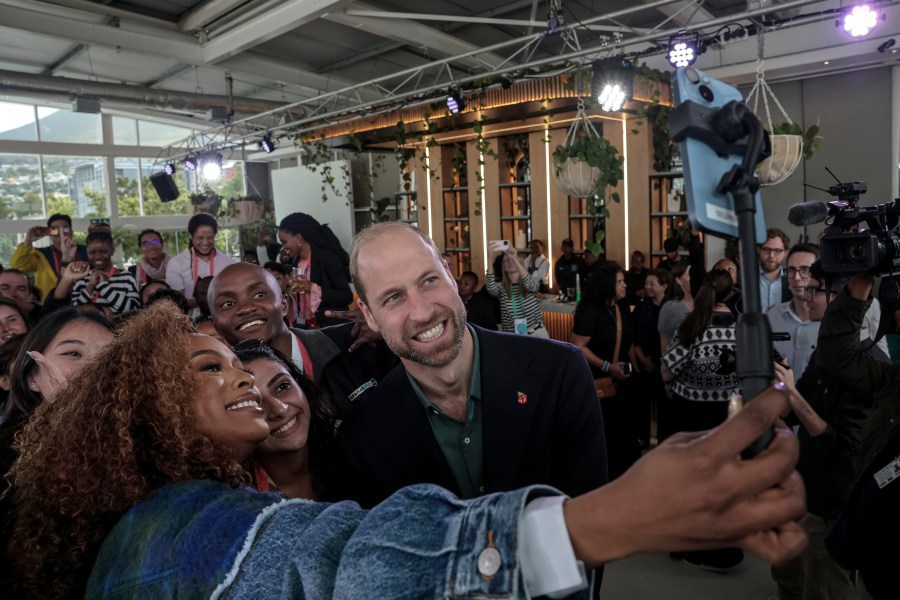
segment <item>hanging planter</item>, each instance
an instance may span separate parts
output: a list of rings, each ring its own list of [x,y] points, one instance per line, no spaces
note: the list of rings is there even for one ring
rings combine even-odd
[[[554,168],[554,176],[559,187],[570,196],[584,198],[599,195],[605,199],[607,187],[617,185],[623,174],[623,158],[619,156],[615,147],[607,140],[599,135],[585,113],[583,102],[579,102],[577,114],[566,136],[564,144],[557,147],[553,154]],[[619,202],[619,196],[615,192],[610,196],[615,202]]]
[[[747,104],[752,104],[752,110],[758,114],[757,105],[762,98],[771,145],[771,155],[759,164],[757,168],[760,186],[778,185],[790,177],[799,166],[801,158],[810,158],[820,143],[817,125],[804,132],[801,126],[793,122],[765,80],[764,67],[764,28],[757,35],[758,50],[756,82],[747,96]],[[778,125],[773,125],[769,104],[770,97],[783,115],[785,122]]]

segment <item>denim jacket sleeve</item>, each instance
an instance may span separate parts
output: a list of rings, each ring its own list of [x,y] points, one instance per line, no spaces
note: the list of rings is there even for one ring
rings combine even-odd
[[[367,513],[351,502],[338,503],[310,517],[310,503],[295,504],[277,512],[261,532],[226,593],[220,598],[283,597],[333,598],[347,600],[365,599],[454,598],[529,598],[517,555],[519,520],[527,502],[540,496],[559,495],[553,488],[537,486],[510,493],[493,494],[465,501],[434,485],[418,485],[402,489]],[[575,597],[588,597],[585,590]]]

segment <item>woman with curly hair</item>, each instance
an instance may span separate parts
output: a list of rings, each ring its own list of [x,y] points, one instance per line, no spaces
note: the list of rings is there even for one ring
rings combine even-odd
[[[771,560],[787,560],[802,550],[804,537],[792,521],[803,513],[802,487],[791,473],[796,444],[789,435],[777,435],[766,453],[742,462],[739,451],[768,428],[787,405],[777,390],[761,395],[747,412],[708,435],[670,445],[648,455],[630,478],[563,503],[557,491],[540,486],[463,501],[431,484],[405,488],[368,512],[349,502],[327,505],[246,489],[249,477],[242,465],[270,434],[253,377],[227,347],[210,337],[194,333],[189,322],[169,303],[158,303],[126,322],[114,340],[57,395],[67,400],[41,404],[22,433],[19,458],[12,471],[19,501],[17,519],[8,546],[25,598],[291,598],[343,598],[500,596],[518,598],[586,587],[575,560],[590,568],[632,553],[661,548],[692,549],[737,540]],[[563,520],[553,533],[572,546],[575,559],[563,559],[563,571],[575,576],[560,589],[540,577],[555,554],[541,554],[547,534],[530,516],[548,509]],[[724,490],[718,501],[707,507],[711,490]],[[641,511],[650,496],[666,499]],[[703,464],[702,476],[690,477]]]
[[[237,344],[233,350],[246,368],[254,375],[271,434],[254,452],[254,481],[256,489],[266,492],[272,490],[280,491],[288,498],[301,498],[313,500],[323,500],[332,498],[328,492],[329,470],[336,423],[336,412],[326,395],[308,379],[290,358],[259,340],[246,340]]]

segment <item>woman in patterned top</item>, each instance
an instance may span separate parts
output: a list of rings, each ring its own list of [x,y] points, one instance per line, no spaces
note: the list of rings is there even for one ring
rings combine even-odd
[[[738,293],[730,273],[725,270],[711,270],[694,298],[694,308],[679,325],[675,336],[662,358],[662,380],[672,383],[672,395],[667,412],[674,424],[674,431],[694,432],[712,429],[727,420],[730,396],[741,391],[741,384],[733,368],[736,349],[735,318],[728,305],[733,305]],[[700,569],[725,572],[741,563],[744,554],[738,547],[670,554],[672,558],[680,559]]]
[[[714,427],[726,419],[728,412],[728,401],[733,392],[740,392],[740,382],[732,367],[725,363],[723,357],[733,357],[736,350],[734,316],[727,305],[737,293],[730,274],[723,270],[711,270],[694,300],[694,308],[681,323],[671,344],[662,357],[664,381],[672,381],[673,416],[677,431],[700,431]]]
[[[542,314],[536,294],[541,283],[536,275],[528,272],[516,253],[515,249],[510,243],[505,250],[492,250],[491,257],[493,268],[486,273],[484,288],[490,295],[499,299],[501,314],[500,330],[506,332],[533,335],[549,339],[549,335],[544,325]]]

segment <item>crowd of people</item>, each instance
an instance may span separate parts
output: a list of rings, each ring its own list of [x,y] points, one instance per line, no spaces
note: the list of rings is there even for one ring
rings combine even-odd
[[[885,506],[897,491],[856,478],[861,473],[882,474],[896,444],[897,428],[874,420],[876,415],[895,412],[894,368],[872,343],[864,353],[858,338],[874,336],[879,324],[868,317],[871,280],[854,277],[846,291],[832,290],[812,244],[789,245],[774,229],[759,249],[762,298],[787,298],[767,306],[772,329],[782,332],[773,386],[744,406],[734,368],[740,293],[737,262],[723,258],[706,273],[693,236],[683,257],[677,245],[657,268],[646,268],[644,254],[635,253],[628,271],[597,256],[576,254],[568,239],[552,273],[561,290],[578,289],[571,344],[549,340],[538,301],[551,267],[537,239],[525,261],[512,249],[494,251],[483,279],[468,270],[455,279],[432,239],[414,227],[390,221],[362,230],[347,253],[330,230],[302,212],[280,221],[276,244],[260,231],[259,247],[238,260],[215,248],[217,221],[204,213],[189,219],[190,248],[169,256],[161,233],[148,229],[137,236],[143,258],[129,270],[115,267],[109,228],[89,231],[84,248],[73,241],[71,219],[61,214],[30,230],[0,277],[0,364],[3,549],[0,583],[16,597],[408,597],[505,596],[600,597],[603,564],[640,552],[664,550],[704,569],[728,570],[748,551],[771,563],[781,598],[840,598],[857,569],[876,599],[889,597],[888,555],[858,551],[880,537],[866,509]],[[771,426],[778,432],[768,449],[752,458],[741,452]],[[775,273],[770,259],[786,254],[787,266]],[[855,394],[865,376],[867,396]]]

